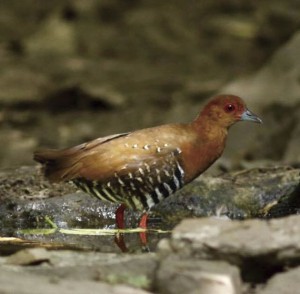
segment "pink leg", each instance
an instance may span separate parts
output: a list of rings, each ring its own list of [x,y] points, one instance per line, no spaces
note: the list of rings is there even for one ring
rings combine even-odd
[[[143,214],[140,220],[139,227],[144,229],[148,228],[147,227],[148,214],[147,213],[143,213]]]
[[[117,209],[115,213],[116,223],[117,230],[118,229],[125,229],[124,214],[126,207],[124,204],[121,204]],[[125,243],[123,233],[117,233],[115,236],[115,242],[122,252],[127,252],[128,250]]]
[[[126,208],[127,207],[123,204],[121,204],[117,209],[115,213],[116,214],[115,218],[116,216],[116,225],[118,229],[124,229],[125,227],[124,216],[124,212]]]
[[[147,229],[147,225],[148,215],[147,213],[144,213],[141,218],[139,225],[139,227],[143,229]],[[140,232],[140,238],[142,245],[146,246],[147,244],[147,237],[146,232]]]

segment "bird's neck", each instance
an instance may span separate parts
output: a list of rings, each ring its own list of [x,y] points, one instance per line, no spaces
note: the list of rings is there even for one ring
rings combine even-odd
[[[226,140],[228,132],[226,128],[220,127],[220,125],[212,123],[208,120],[204,120],[202,121],[195,121],[190,124],[190,127],[196,135],[193,144],[190,144],[188,148],[186,148],[186,153],[185,164],[189,173],[187,176],[187,182],[192,180],[204,171],[216,160],[220,157],[225,147]]]
[[[192,127],[194,131],[198,133],[201,140],[205,139],[210,142],[219,141],[217,142],[222,142],[227,139],[226,138],[228,133],[228,127],[221,124],[210,116],[204,114],[200,114],[191,124],[191,128]]]

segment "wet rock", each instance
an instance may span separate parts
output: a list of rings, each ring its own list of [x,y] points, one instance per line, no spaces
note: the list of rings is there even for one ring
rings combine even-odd
[[[299,170],[286,167],[274,167],[270,168],[246,170],[217,177],[202,176],[197,180],[190,184],[173,196],[168,198],[153,209],[153,217],[159,217],[168,229],[186,217],[199,217],[216,215],[236,219],[242,219],[256,217],[268,218],[282,216],[297,213],[300,207],[299,200],[299,192],[300,174]],[[100,201],[83,193],[74,193],[77,189],[73,186],[66,183],[52,184],[45,180],[36,168],[25,167],[16,170],[4,171],[0,175],[0,193],[5,200],[0,207],[0,220],[8,227],[12,229],[21,228],[32,228],[42,224],[45,216],[49,216],[58,225],[64,227],[85,227],[96,228],[114,225],[115,211],[118,205]],[[126,217],[129,226],[136,226],[140,213],[127,210]]]
[[[241,282],[238,268],[227,263],[226,262],[189,259],[181,259],[176,255],[171,254],[161,262],[157,275],[157,288],[160,293],[168,293],[172,294],[191,293],[208,294],[206,293],[225,294],[236,294],[241,293]]]
[[[270,279],[268,281],[264,289],[256,292],[258,294],[271,294],[275,293],[286,294],[294,294],[299,292],[300,284],[300,267],[298,267],[294,269],[290,269],[285,272],[277,274]]]
[[[0,172],[0,196],[2,201],[0,208],[1,233],[5,236],[15,236],[24,238],[31,241],[40,242],[45,244],[52,243],[55,248],[63,244],[68,248],[94,249],[104,252],[119,252],[120,248],[114,243],[115,238],[114,233],[108,233],[115,228],[115,211],[119,205],[101,201],[82,192],[75,194],[76,188],[68,183],[51,184],[43,178],[36,167],[26,167],[15,170]],[[183,219],[189,217],[219,216],[228,219],[243,219],[256,217],[265,218],[271,218],[298,213],[300,207],[299,200],[299,187],[300,177],[299,170],[286,167],[274,167],[270,168],[246,170],[239,173],[225,174],[221,177],[215,177],[203,176],[155,207],[150,215],[149,223],[148,244],[150,250],[155,250],[157,242],[162,238],[168,236],[170,230]],[[136,252],[145,251],[139,240],[139,234],[125,234],[124,238],[127,245],[126,251]],[[127,209],[126,214],[126,228],[132,228],[137,227],[141,213]],[[71,230],[76,228],[82,228],[82,232]],[[86,229],[94,229],[94,232],[84,231]],[[159,230],[154,232],[150,229]]]
[[[214,215],[232,218],[233,219],[242,219],[256,217],[269,218],[282,216],[297,213],[300,207],[299,200],[299,193],[300,173],[299,169],[292,169],[288,167],[272,167],[268,168],[255,168],[234,173],[230,173],[217,177],[202,176],[177,193],[177,197],[170,197],[152,210],[162,215],[164,219],[175,222],[180,220],[185,217],[198,216],[210,216]]]
[[[240,267],[244,281],[249,281],[262,282],[275,272],[281,270],[287,266],[297,265],[300,260],[300,239],[300,220],[299,216],[291,216],[284,218],[271,220],[267,222],[262,220],[232,221],[226,221],[213,218],[184,220],[181,224],[174,229],[170,242],[171,252],[176,252],[179,256],[183,257],[216,260],[223,260]]]

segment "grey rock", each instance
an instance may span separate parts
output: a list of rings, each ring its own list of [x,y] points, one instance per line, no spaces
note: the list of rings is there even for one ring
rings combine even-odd
[[[220,92],[239,94],[242,96],[246,96],[245,99],[252,105],[261,109],[266,105],[277,102],[287,105],[294,105],[300,101],[300,86],[299,81],[300,67],[298,61],[300,57],[300,31],[297,31],[288,43],[278,50],[261,70],[250,77],[235,81],[224,87]]]
[[[123,284],[137,288],[150,289],[154,287],[153,283],[158,261],[154,254],[130,255],[107,254],[91,252],[79,252],[67,250],[56,251],[54,250],[49,251],[40,248],[30,249],[26,249],[7,257],[0,258],[1,269],[0,274],[1,276],[1,270],[6,271],[17,272],[21,275],[29,273],[36,276],[37,280],[46,278],[59,284],[66,280],[73,280],[85,282],[98,282],[110,284]],[[38,257],[36,260],[32,256]],[[27,265],[21,267],[17,265]],[[23,261],[25,256],[26,262]],[[30,262],[35,260],[37,262]]]
[[[177,256],[171,254],[161,262],[157,275],[157,286],[159,293],[177,294],[186,293],[205,294],[209,293],[220,294],[236,294],[241,293],[241,282],[238,268],[222,261],[212,261],[189,259],[181,259]]]
[[[299,216],[289,216],[289,217],[267,221],[259,220],[235,221],[226,221],[214,218],[198,219],[193,219],[185,220],[174,229],[170,243],[173,252],[177,252],[180,256],[210,259],[223,260],[239,266],[242,271],[243,279],[249,281],[249,280],[256,281],[265,279],[269,275],[272,268],[281,268],[288,265],[296,265],[300,259],[300,220]]]
[[[299,241],[298,231],[300,231],[300,219],[297,215],[279,219],[272,219],[267,222],[263,220],[226,221],[215,218],[195,219],[191,219],[185,220],[175,228],[172,234],[171,244],[173,249],[179,249],[190,250],[190,253],[200,254],[204,257],[214,257],[213,249],[218,249],[218,255],[223,255],[229,259],[235,255],[237,262],[245,256],[251,257],[263,255],[270,253],[275,256],[273,262],[281,262],[291,257],[298,257]]]
[[[46,293],[44,294],[62,293],[71,294],[94,293],[135,294],[145,294],[150,292],[124,285],[110,285],[97,281],[80,280],[82,281],[64,279],[60,279],[44,276],[38,276],[34,273],[26,272],[22,272],[15,270],[0,269],[0,293],[7,293],[30,294],[35,294]]]

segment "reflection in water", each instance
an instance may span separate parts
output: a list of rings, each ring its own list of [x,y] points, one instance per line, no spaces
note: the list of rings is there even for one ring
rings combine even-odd
[[[118,230],[87,230],[83,229],[65,230],[61,231],[57,230],[50,232],[50,230],[44,231],[31,229],[33,230],[20,231],[16,234],[20,239],[42,243],[51,249],[51,244],[56,248],[59,244],[61,249],[67,248],[71,248],[79,250],[90,250],[103,252],[107,253],[118,252],[136,253],[137,252],[151,252],[155,251],[158,242],[162,239],[170,236],[170,231],[160,231],[150,230],[146,232],[138,232],[135,228],[133,231],[127,230],[120,232],[115,232]],[[147,238],[145,237],[147,233]]]
[[[42,229],[35,228],[31,229],[20,229],[15,231],[13,235],[23,240],[28,241],[28,243],[19,244],[20,248],[36,246],[41,246],[54,249],[58,248],[63,249],[90,250],[108,253],[119,252],[135,253],[140,252],[152,252],[156,250],[157,243],[162,239],[170,236],[170,232],[169,228],[164,228],[164,230],[150,226],[147,230],[138,228],[121,230],[117,229],[89,229],[77,228],[71,229],[59,228],[54,224],[52,224],[52,228]],[[15,247],[16,245],[15,251],[17,251],[18,245],[16,242]],[[2,231],[0,233],[3,237]],[[1,248],[5,248],[2,245]]]

